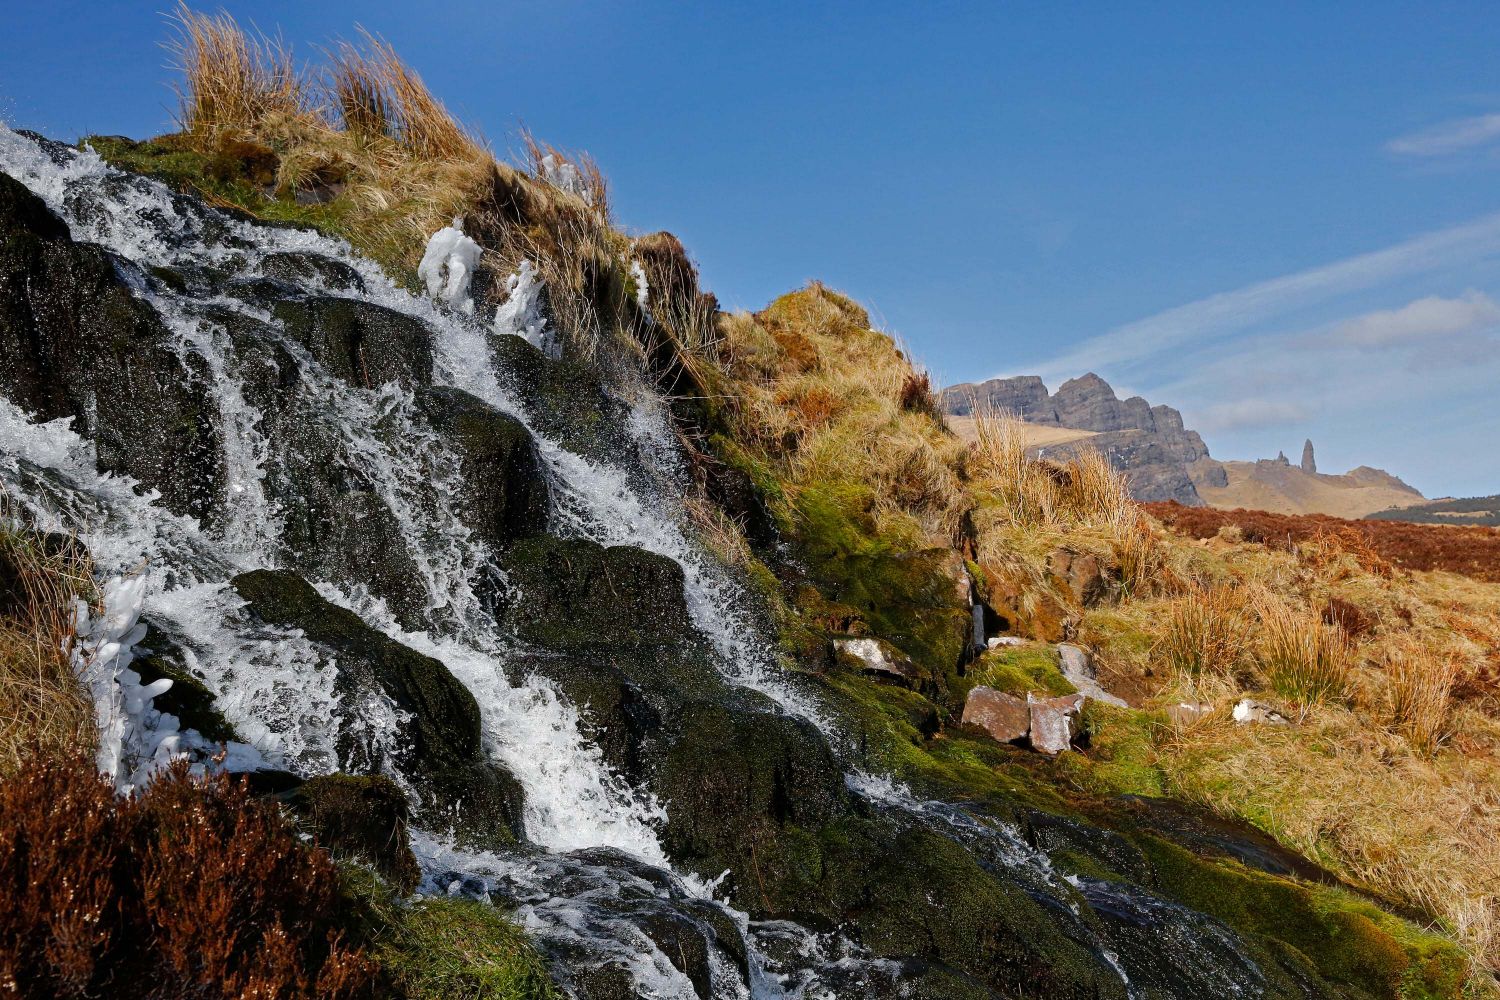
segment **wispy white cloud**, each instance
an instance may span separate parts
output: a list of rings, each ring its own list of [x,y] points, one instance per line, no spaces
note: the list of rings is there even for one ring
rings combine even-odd
[[[1039,366],[1038,373],[1048,380],[1068,378],[1084,371],[1130,369],[1150,364],[1164,352],[1176,351],[1189,344],[1197,350],[1215,340],[1232,337],[1260,324],[1308,307],[1416,275],[1468,264],[1500,253],[1500,212],[1464,224],[1427,233],[1378,251],[1366,253],[1208,297],[1155,314],[1082,342],[1071,350]]]
[[[1487,295],[1476,290],[1470,290],[1455,298],[1428,296],[1413,301],[1399,308],[1369,312],[1335,324],[1323,339],[1327,344],[1367,348],[1397,347],[1486,330],[1500,323],[1500,305]]]
[[[1292,424],[1305,420],[1310,414],[1310,407],[1299,401],[1255,397],[1211,405],[1196,411],[1196,429],[1209,433],[1231,430],[1242,430]]]
[[[1388,152],[1404,156],[1429,157],[1449,155],[1500,140],[1500,114],[1487,114],[1453,120],[1391,139],[1386,145]]]

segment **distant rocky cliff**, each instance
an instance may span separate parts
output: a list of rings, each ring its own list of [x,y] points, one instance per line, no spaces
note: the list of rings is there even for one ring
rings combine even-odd
[[[1203,505],[1194,480],[1215,486],[1228,485],[1223,468],[1212,459],[1199,433],[1185,429],[1180,412],[1166,405],[1152,405],[1139,395],[1121,400],[1107,381],[1092,373],[1065,382],[1051,395],[1039,376],[1026,376],[955,385],[942,391],[943,411],[956,416],[969,416],[976,410],[1005,410],[1028,422],[1093,432],[1086,440],[1046,446],[1045,453],[1059,458],[1085,447],[1095,448],[1109,457],[1114,466],[1125,473],[1133,496],[1142,501],[1174,500],[1193,507]]]

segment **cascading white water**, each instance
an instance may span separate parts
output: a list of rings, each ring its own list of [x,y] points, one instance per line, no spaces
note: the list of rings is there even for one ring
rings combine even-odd
[[[189,304],[127,275],[133,289],[151,302],[178,339],[179,352],[201,359],[210,374],[230,488],[228,529],[213,532],[156,504],[156,495],[123,477],[98,473],[92,444],[61,420],[39,425],[0,399],[0,482],[40,517],[43,528],[78,531],[102,574],[145,574],[147,611],[182,637],[187,663],[221,693],[216,704],[248,743],[231,747],[230,766],[268,764],[311,775],[339,769],[333,718],[353,719],[360,739],[375,745],[391,737],[391,704],[342,705],[318,654],[299,633],[250,623],[225,581],[239,571],[280,564],[279,523],[263,496],[267,445],[259,435],[261,416],[244,398],[231,338]],[[365,475],[402,527],[433,609],[454,626],[446,636],[403,633],[378,600],[324,583],[323,596],[351,608],[398,640],[442,660],[478,700],[486,747],[519,778],[526,792],[525,828],[532,841],[555,850],[605,846],[662,867],[667,863],[654,829],[661,810],[614,775],[580,730],[578,712],[543,677],[507,678],[499,637],[467,631],[478,605],[469,586],[475,560],[486,558],[452,511],[451,475],[457,460],[409,419],[410,395],[391,384],[374,391],[350,390],[303,352],[298,358],[318,418],[333,421],[342,460]],[[223,218],[214,220],[238,236],[233,247],[202,238],[195,207],[176,203],[162,186],[116,173],[89,151],[56,162],[30,140],[0,126],[0,169],[23,182],[68,223],[76,239],[93,241],[140,268],[228,262],[250,275],[270,252],[312,250],[354,266],[371,290],[367,299],[417,317],[442,332],[460,321],[395,288],[381,272],[336,240],[298,231],[263,228]],[[656,957],[649,995],[692,996],[692,986],[653,947],[634,940],[631,953]],[[569,931],[565,900],[534,916],[540,933]],[[217,298],[212,303],[275,326],[275,319],[231,298]],[[455,857],[430,850],[426,859],[436,866]],[[430,831],[422,842],[439,843],[442,835]]]

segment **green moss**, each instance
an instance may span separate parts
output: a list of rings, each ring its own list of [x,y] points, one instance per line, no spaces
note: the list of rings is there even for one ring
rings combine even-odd
[[[1102,795],[1130,794],[1159,797],[1167,794],[1167,780],[1157,761],[1156,738],[1166,721],[1158,714],[1114,707],[1095,701],[1088,701],[1081,712],[1080,731],[1089,746],[1086,754],[1066,754],[1059,758],[1059,765],[1071,781],[1090,792]]]
[[[416,275],[402,261],[410,249],[405,240],[381,241],[349,225],[352,205],[347,194],[319,204],[299,204],[292,192],[275,189],[275,153],[249,143],[232,143],[212,156],[189,148],[182,135],[166,135],[140,143],[121,136],[86,136],[79,144],[93,149],[111,166],[158,179],[181,192],[195,194],[216,207],[237,209],[265,222],[311,228],[346,239],[403,283],[414,284]]]
[[[988,686],[1023,697],[1029,692],[1057,696],[1071,694],[1077,690],[1062,674],[1056,648],[1045,644],[1033,644],[1028,646],[1001,648],[985,653],[976,665],[969,668],[968,679],[972,686]]]
[[[395,995],[415,1000],[553,1000],[562,996],[548,976],[544,960],[520,928],[496,907],[472,900],[439,897],[402,901],[368,870],[351,865],[341,868],[347,894],[364,916],[365,947],[380,964]]]
[[[1216,917],[1243,933],[1283,942],[1311,961],[1322,976],[1335,983],[1394,1000],[1430,1000],[1463,996],[1468,966],[1467,956],[1452,942],[1401,921],[1368,902],[1335,888],[1309,886],[1246,868],[1230,860],[1209,861],[1151,834],[1135,834],[1131,838],[1152,863],[1160,890],[1191,907]]]

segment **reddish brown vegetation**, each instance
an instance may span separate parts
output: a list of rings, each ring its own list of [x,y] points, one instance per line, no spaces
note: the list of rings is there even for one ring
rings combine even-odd
[[[31,998],[236,998],[371,997],[376,968],[361,951],[342,944],[338,918],[340,900],[336,871],[327,855],[304,846],[274,806],[251,799],[242,786],[226,778],[194,779],[181,765],[132,798],[119,798],[84,759],[58,762],[39,759],[0,787],[0,994]]]
[[[1174,502],[1145,504],[1145,509],[1171,529],[1193,538],[1212,538],[1224,527],[1238,527],[1245,541],[1291,550],[1304,543],[1334,541],[1355,555],[1367,569],[1379,571],[1381,563],[1410,570],[1445,570],[1489,582],[1500,582],[1500,529],[1485,527],[1461,527],[1382,521],[1346,520],[1323,515],[1288,515],[1259,511],[1184,507]]]

